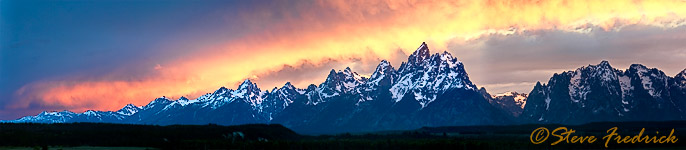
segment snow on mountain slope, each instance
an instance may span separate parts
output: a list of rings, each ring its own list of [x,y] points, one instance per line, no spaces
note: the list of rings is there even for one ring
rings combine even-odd
[[[409,93],[413,95],[423,108],[436,99],[438,95],[450,88],[463,88],[476,91],[477,90],[476,86],[471,83],[464,68],[462,63],[450,54],[451,53],[446,52],[429,55],[429,48],[424,42],[413,54],[409,56],[407,63],[402,63],[398,71],[400,75],[399,79],[391,88],[392,97],[396,102],[401,100],[405,95]]]
[[[514,105],[523,109],[526,104],[526,102],[527,94],[523,93],[520,93],[522,94],[513,91],[509,91],[509,92],[502,93],[500,94],[492,95],[492,98],[497,99],[501,99],[505,97],[512,97],[512,101],[516,104]]]
[[[116,112],[119,114],[126,116],[130,116],[136,113],[142,109],[142,107],[136,106],[132,104],[127,104],[126,106],[118,111]]]
[[[129,104],[124,107],[116,112],[108,111],[100,111],[88,110],[84,112],[80,113],[76,113],[69,111],[65,110],[60,112],[54,111],[49,112],[45,111],[35,116],[27,116],[16,120],[6,121],[2,121],[4,122],[23,123],[27,122],[38,123],[58,123],[81,122],[98,122],[115,123],[123,121],[126,118],[143,109],[139,107],[132,104]]]
[[[627,121],[668,120],[680,119],[684,117],[680,112],[685,105],[681,103],[686,99],[682,96],[671,93],[675,79],[680,77],[678,75],[674,78],[667,76],[661,71],[655,68],[651,68],[638,64],[634,64],[624,71],[612,68],[608,61],[603,61],[599,64],[581,67],[575,70],[553,75],[547,84],[537,84],[529,96],[523,115],[530,120],[551,123],[584,123],[596,121]]]
[[[510,114],[515,117],[518,117],[522,112],[524,107],[525,107],[527,100],[528,94],[523,93],[519,93],[512,91],[494,95],[488,94],[485,89],[486,88],[481,88],[480,91],[489,101],[490,104]]]

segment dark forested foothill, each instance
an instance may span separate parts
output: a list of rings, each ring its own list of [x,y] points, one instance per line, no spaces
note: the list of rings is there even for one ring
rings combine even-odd
[[[166,126],[88,123],[50,124],[14,124],[8,123],[0,124],[0,149],[4,147],[44,147],[51,148],[88,146],[103,147],[144,147],[164,149],[548,149],[552,148],[557,149],[602,149],[605,141],[601,139],[611,127],[618,127],[619,135],[636,135],[642,128],[646,130],[645,135],[655,135],[657,130],[663,135],[667,135],[669,130],[675,129],[674,136],[680,139],[686,137],[686,121],[669,121],[665,122],[607,122],[568,126],[557,124],[536,124],[501,126],[463,126],[425,127],[413,130],[404,130],[357,133],[345,133],[329,135],[302,135],[280,125],[274,124],[269,125],[257,124],[233,126],[209,125],[178,125]],[[533,130],[541,127],[545,127],[552,130],[558,127],[565,127],[576,130],[575,135],[596,136],[600,139],[593,144],[568,144],[564,143],[552,146],[550,144],[556,137],[551,136],[548,141],[537,145],[532,143],[529,138]],[[616,149],[629,148],[682,148],[686,146],[683,141],[669,144],[611,144],[610,148]]]

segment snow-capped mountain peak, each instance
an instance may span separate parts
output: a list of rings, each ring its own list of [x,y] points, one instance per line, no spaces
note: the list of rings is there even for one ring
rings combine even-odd
[[[504,103],[497,100],[502,100],[506,97],[512,97],[514,104],[522,109],[524,108],[526,104],[527,94],[523,93],[519,93],[512,91],[507,91],[509,92],[501,93],[502,94],[491,95],[492,98],[498,102],[496,103]]]
[[[295,89],[295,87],[290,83],[292,82],[287,82],[280,88],[283,89]]]
[[[476,91],[477,89],[475,85],[471,83],[464,68],[462,63],[455,58],[450,53],[446,52],[429,55],[429,50],[424,42],[410,57],[407,63],[402,64],[398,72],[400,75],[399,80],[391,88],[392,97],[397,102],[401,100],[405,95],[411,92],[415,98],[419,102],[422,107],[426,107],[426,105],[436,99],[436,96],[441,94],[447,90],[453,88],[462,88]]]
[[[289,82],[288,82],[282,86],[282,87],[273,91],[273,93],[276,93],[283,97],[289,99],[287,100],[291,100],[296,96],[305,92],[305,90],[299,89],[298,89],[295,87]],[[289,102],[290,103],[293,101]]]
[[[607,68],[611,68],[609,61],[605,60],[603,60],[596,66],[601,66]]]
[[[323,94],[327,97],[335,96],[340,94],[339,92],[349,93],[354,91],[357,86],[360,85],[366,81],[366,79],[355,72],[353,72],[348,66],[342,71],[337,72],[332,69],[325,82],[320,85],[319,87]]]
[[[125,115],[118,112],[88,110],[84,112],[80,113],[73,112],[65,110],[60,112],[54,111],[49,112],[45,111],[35,116],[29,116],[23,117],[19,119],[10,121],[0,121],[1,122],[26,123],[24,122],[43,123],[56,123],[79,122],[91,122],[95,121],[100,122],[117,122],[121,120],[132,115]],[[140,107],[135,107],[138,108],[140,111]],[[130,107],[129,105],[125,107]]]
[[[261,91],[257,86],[256,84],[252,82],[248,79],[245,80],[239,85],[237,89],[231,92],[232,96],[231,94],[232,97],[244,98],[248,97],[249,98],[254,97],[256,93],[260,93]]]
[[[686,69],[685,69],[682,71],[673,78],[675,79],[677,86],[678,86],[684,89],[686,89]]]
[[[679,73],[675,76],[675,78],[684,79],[686,79],[686,69],[685,69]]]
[[[99,116],[99,115],[96,111],[92,110],[88,110],[83,113],[83,114],[87,116]]]
[[[130,116],[136,113],[141,110],[142,110],[142,107],[135,106],[134,104],[127,104],[126,106],[121,109],[115,112],[120,114],[123,115]]]
[[[76,113],[66,110],[62,110],[64,111],[44,111],[40,114],[38,115],[41,116],[66,116],[76,114]]]
[[[239,86],[237,89],[238,90],[243,89],[254,86],[254,85],[249,79],[245,79]]]
[[[149,109],[157,107],[167,107],[165,106],[173,102],[172,100],[167,98],[168,97],[163,96],[163,97],[158,98],[152,101],[148,104],[143,107],[143,109]]]
[[[589,65],[576,70],[553,75],[546,85],[537,84],[528,99],[523,115],[534,121],[558,123],[585,123],[595,121],[640,120],[670,120],[683,117],[679,107],[682,96],[678,93],[685,93],[677,89],[679,80],[667,76],[661,71],[655,68],[649,68],[640,64],[633,64],[624,71],[612,68],[608,61],[603,61],[596,65]],[[574,112],[580,114],[593,114],[592,118],[577,116],[567,112]]]
[[[610,65],[608,61],[604,60],[597,65],[589,65],[586,69],[590,71],[592,73],[588,76],[599,77],[605,81],[616,80],[617,74],[615,73],[615,69]]]
[[[216,91],[212,94],[215,95],[220,95],[225,93],[229,91],[229,89],[226,89],[228,88],[222,86],[222,88],[221,86],[218,90],[214,90]]]
[[[481,87],[480,92],[486,96],[490,96],[489,103],[494,106],[499,108],[504,111],[510,113],[512,116],[517,117],[521,114],[525,107],[527,102],[528,96],[528,94],[523,93],[519,93],[512,91],[507,92],[499,94],[491,95],[486,92],[485,88]]]
[[[667,87],[669,78],[661,71],[655,68],[647,68],[646,66],[639,64],[632,64],[627,72],[635,74],[635,75],[639,79],[643,89],[647,90],[648,94],[656,98],[660,97],[664,94],[668,92],[660,87]]]
[[[44,111],[41,113],[35,116],[26,116],[16,120],[10,121],[13,122],[18,123],[27,122],[48,123],[63,123],[74,117],[76,113],[69,111],[65,110],[60,112],[54,111]]]
[[[410,63],[416,65],[420,64],[421,62],[429,57],[430,57],[430,52],[428,47],[424,41],[409,57],[408,59],[408,63]]]
[[[578,68],[574,71],[564,72],[571,76],[570,81],[568,88],[570,97],[573,102],[581,102],[582,107],[584,105],[584,101],[591,90],[591,83],[599,83],[605,88],[612,94],[619,95],[622,91],[619,90],[621,89],[613,88],[620,77],[622,77],[617,74],[622,72],[611,67],[608,61],[604,60],[597,65],[590,65]],[[627,84],[626,82],[621,84]]]
[[[343,73],[347,75],[351,75],[352,73],[352,71],[350,67],[346,67],[343,71]]]
[[[370,78],[373,78],[375,76],[374,74],[384,74],[390,71],[394,71],[394,70],[390,63],[386,60],[381,60],[381,61],[377,66],[374,73],[373,74]]]
[[[231,92],[231,97],[234,99],[242,99],[249,104],[259,110],[261,109],[261,103],[262,103],[264,99],[263,98],[266,93],[266,91],[261,91],[257,86],[257,84],[252,82],[248,79],[245,79],[243,83],[239,85],[239,86],[235,91]]]
[[[396,71],[387,60],[382,60],[376,68],[375,70],[370,77],[369,82],[368,84],[374,86],[378,86],[379,82],[388,76],[388,77],[392,77],[390,79],[391,83],[388,84],[392,84],[392,82],[394,79],[395,73]]]

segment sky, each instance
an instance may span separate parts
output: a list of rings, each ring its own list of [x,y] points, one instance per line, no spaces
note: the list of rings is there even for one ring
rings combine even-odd
[[[623,70],[637,63],[662,70],[671,77],[686,68],[686,25],[686,1],[682,0],[610,0],[606,1],[586,0],[490,0],[478,1],[386,0],[376,1],[366,0],[182,1],[132,1],[126,0],[68,1],[0,0],[0,120],[12,119],[45,111],[66,110],[81,112],[88,110],[117,110],[130,103],[141,106],[160,96],[176,98],[183,96],[194,98],[222,87],[235,89],[240,82],[249,78],[265,91],[289,82],[300,88],[323,82],[330,69],[341,70],[348,67],[362,75],[370,75],[381,60],[388,60],[396,69],[424,41],[434,53],[447,51],[464,63],[470,78],[478,87],[484,87],[492,94],[510,91],[529,93],[537,81],[546,82],[553,74],[608,60],[613,67]]]

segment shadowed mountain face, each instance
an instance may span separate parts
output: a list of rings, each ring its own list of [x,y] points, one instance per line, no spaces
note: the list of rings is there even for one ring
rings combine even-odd
[[[523,111],[523,109],[526,104],[526,102],[528,94],[523,93],[511,92],[507,92],[500,94],[492,95],[487,92],[485,88],[482,87],[480,90],[481,94],[488,100],[491,105],[498,108],[506,113],[511,115],[511,117],[519,117],[519,116]]]
[[[255,123],[278,123],[302,133],[332,133],[362,131],[406,129],[412,129],[427,126],[481,125],[513,123],[507,115],[490,104],[469,79],[462,63],[449,53],[445,52],[431,54],[427,45],[423,43],[397,70],[385,60],[380,62],[375,71],[369,78],[362,77],[348,68],[341,71],[331,70],[325,82],[318,85],[311,85],[304,89],[299,89],[288,83],[281,87],[263,91],[256,84],[247,79],[235,90],[222,87],[214,92],[205,94],[192,101],[184,97],[177,100],[172,100],[165,97],[158,98],[141,107],[129,105],[116,112],[88,111],[83,113],[63,112],[45,112],[35,116],[29,116],[8,122],[31,122],[52,123],[75,122],[96,122],[168,125],[175,124],[205,124],[212,123],[224,125],[231,125]]]
[[[607,61],[603,61],[599,64],[582,67],[575,70],[553,75],[547,84],[537,83],[529,95],[527,103],[521,116],[527,122],[552,123],[577,124],[599,121],[646,121],[679,120],[686,118],[685,92],[686,82],[684,78],[686,70],[673,77],[666,76],[663,72],[655,68],[651,68],[638,64],[631,65],[629,69],[623,71],[611,67]]]

